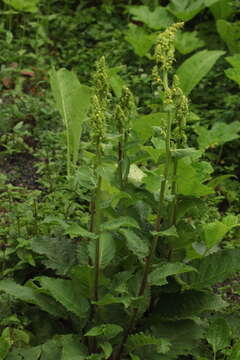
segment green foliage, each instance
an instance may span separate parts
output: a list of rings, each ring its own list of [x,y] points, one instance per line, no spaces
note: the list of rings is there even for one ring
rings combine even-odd
[[[238,53],[240,50],[239,46],[240,32],[240,23],[238,22],[232,23],[221,19],[217,21],[217,29],[223,41],[225,42],[229,49],[231,53]]]
[[[203,47],[205,44],[205,42],[198,37],[198,33],[197,31],[194,31],[190,32],[182,32],[178,34],[176,38],[175,45],[176,49],[182,54],[185,55],[190,53],[199,48]]]
[[[180,80],[180,84],[182,89],[187,96],[193,89],[210,70],[214,66],[215,62],[225,53],[222,51],[212,51],[204,50],[195,54],[186,60],[177,70],[177,74]]]
[[[41,0],[3,0],[5,3],[11,6],[15,9],[19,11],[34,13],[38,11],[38,7],[37,7],[40,1]]]
[[[230,124],[226,124],[222,122],[218,122],[213,125],[211,129],[207,129],[204,127],[199,126],[195,126],[194,128],[198,135],[198,139],[197,139],[199,146],[201,150],[204,150],[212,146],[217,146],[222,145],[230,141],[232,141],[239,138],[240,122],[236,121],[235,121]]]
[[[227,323],[224,319],[219,318],[214,321],[210,326],[207,332],[206,338],[209,343],[212,347],[215,356],[218,351],[223,349],[228,346],[229,346],[230,342],[230,330]]]
[[[132,15],[134,20],[140,21],[147,25],[150,29],[157,30],[164,29],[171,25],[174,21],[173,22],[173,18],[169,12],[164,7],[158,6],[152,11],[146,6],[129,6],[128,9],[129,13]]]
[[[148,33],[142,28],[134,24],[130,23],[129,26],[128,30],[126,31],[125,38],[132,46],[134,50],[134,51],[138,56],[142,57],[147,55],[149,51],[152,47],[156,40],[157,35],[154,33]]]
[[[80,138],[82,130],[82,125],[86,117],[87,112],[89,108],[91,95],[91,91],[89,87],[80,84],[75,74],[65,69],[62,69],[58,71],[52,70],[50,74],[51,86],[58,110],[61,114],[66,129],[68,156],[68,176],[71,172],[71,163],[74,167],[77,161],[80,142]]]

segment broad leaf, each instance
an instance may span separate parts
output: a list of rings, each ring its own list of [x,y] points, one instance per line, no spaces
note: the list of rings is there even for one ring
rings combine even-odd
[[[128,249],[141,260],[144,258],[148,255],[148,246],[146,242],[142,239],[135,233],[131,230],[125,229],[121,229],[120,232],[124,235]]]
[[[150,320],[151,324],[151,328],[155,336],[163,337],[170,341],[173,345],[170,349],[166,356],[161,356],[160,360],[175,360],[181,355],[192,355],[197,343],[204,337],[203,332],[203,328],[192,320],[188,320],[165,322],[160,322],[153,316]]]
[[[235,55],[228,57],[225,58],[232,66],[233,67],[226,70],[225,71],[225,75],[226,73],[227,77],[234,81],[240,86],[240,54],[235,54]]]
[[[240,22],[236,22],[232,23],[222,19],[217,21],[216,26],[217,24],[217,30],[219,34],[222,39],[226,44],[231,52],[234,53],[239,53],[240,51]]]
[[[146,115],[142,115],[136,118],[134,122],[133,123],[133,129],[137,134],[137,135],[143,144],[151,137],[153,136],[155,131],[153,127],[164,127],[166,123],[166,113],[160,112],[156,112],[158,113],[153,113]]]
[[[62,355],[61,360],[85,360],[86,356],[85,348],[84,347],[80,342],[79,336],[70,334],[71,335],[65,335],[61,336],[61,342],[63,347],[62,350]]]
[[[34,304],[38,306],[43,310],[49,313],[54,316],[62,318],[66,318],[66,314],[63,308],[53,299],[51,297],[44,294],[40,294],[34,289],[27,286],[22,286],[16,283],[12,280],[0,280],[0,290],[18,299],[27,303]]]
[[[170,276],[181,274],[187,272],[197,271],[196,269],[191,266],[187,265],[183,263],[167,263],[165,264],[159,265],[149,274],[149,278],[148,281],[150,285],[155,285],[159,286],[163,285],[167,283],[167,277]]]
[[[239,262],[240,254],[240,249],[229,250],[223,250],[213,254],[207,256],[201,259],[194,260],[188,264],[199,270],[197,273],[194,272],[182,275],[181,274],[181,278],[192,288],[198,289],[202,289],[207,288],[219,282],[222,282],[233,274],[240,271],[240,260]]]
[[[118,230],[118,229],[123,227],[139,228],[137,221],[130,217],[119,216],[121,217],[104,222],[101,226],[101,231],[113,231]]]
[[[111,87],[113,90],[116,96],[119,97],[121,96],[122,90],[125,85],[125,83],[118,73],[122,70],[122,68],[121,66],[117,66],[112,68],[107,69],[107,72],[109,79]]]
[[[129,24],[129,28],[126,33],[125,35],[125,39],[131,44],[136,54],[141,57],[146,56],[151,48],[155,42],[157,37],[157,34],[153,33],[149,34],[142,28],[133,24]]]
[[[99,248],[100,246],[99,253],[99,258],[100,268],[104,268],[113,260],[115,253],[116,248],[115,243],[115,241],[111,234],[107,232],[103,232],[100,236],[99,243]],[[89,242],[89,248],[88,246],[90,258],[92,259],[93,263],[95,263],[96,240],[93,240]]]
[[[228,324],[224,319],[220,318],[211,323],[206,335],[206,338],[208,342],[212,347],[213,348],[213,352],[216,354],[217,351],[222,350],[228,346],[230,345],[231,336],[230,331]]]
[[[209,178],[209,176],[213,170],[209,164],[205,162],[200,162],[196,164],[191,162],[190,158],[185,157],[179,160],[178,163],[177,186],[177,192],[182,195],[198,197],[204,196],[209,194],[214,193],[213,189],[202,183]]]
[[[226,0],[220,0],[216,2],[210,7],[210,9],[216,19],[226,19],[231,18],[235,11],[234,3],[232,1]],[[207,1],[213,1],[211,0],[204,0]]]
[[[158,6],[152,11],[146,6],[128,6],[128,10],[130,14],[134,16],[134,20],[140,21],[142,22],[151,28],[151,29],[156,30],[164,29],[171,25],[174,21],[173,17],[164,7]]]
[[[157,305],[156,310],[155,316],[159,321],[164,320],[180,320],[189,319],[193,317],[193,316],[197,316],[206,311],[217,311],[223,309],[228,304],[222,300],[220,296],[215,295],[211,293],[196,291],[191,290],[180,293],[172,293],[166,294],[162,293]]]
[[[178,32],[176,36],[175,45],[176,49],[182,54],[185,55],[190,53],[195,50],[204,46],[205,44],[206,43],[202,40],[198,38],[198,33],[197,31],[194,31],[190,32]]]
[[[94,327],[88,331],[85,335],[85,336],[89,336],[93,337],[102,336],[107,339],[109,339],[113,338],[123,331],[123,329],[121,326],[114,324],[102,324],[102,325]]]
[[[217,51],[213,50],[211,51],[207,50],[203,50],[195,54],[191,57],[184,61],[181,65],[177,70],[176,74],[177,74],[180,80],[180,85],[185,95],[189,95],[192,90],[211,69],[219,58],[221,56],[226,52],[222,51]]]
[[[45,292],[53,297],[57,301],[61,304],[69,311],[81,318],[85,318],[87,313],[89,309],[89,303],[84,297],[80,295],[77,288],[76,288],[71,280],[68,280],[53,278],[43,276],[35,279],[40,283],[41,287],[40,290]]]
[[[74,73],[65,69],[61,69],[58,71],[52,70],[50,73],[50,79],[52,91],[56,102],[57,108],[61,115],[66,128],[67,138],[67,143],[69,155],[68,162],[68,171],[71,163],[75,165],[77,161],[83,121],[86,119],[86,115],[90,105],[91,93],[91,89],[85,85],[81,85],[77,77]]]
[[[229,360],[238,360],[240,357],[240,339],[233,347],[230,355]]]
[[[198,14],[205,6],[204,1],[202,0],[193,0],[195,1],[189,0],[171,0],[169,5],[168,7],[169,11],[179,19],[186,22],[190,20]]]
[[[41,0],[3,0],[6,4],[12,6],[15,10],[22,11],[26,12],[35,13],[38,11],[38,5],[40,1]]]
[[[217,122],[213,125],[211,129],[208,129],[204,127],[200,126],[195,126],[194,129],[198,135],[198,139],[197,139],[199,146],[201,150],[204,150],[211,146],[217,146],[225,144],[227,142],[232,141],[239,138],[240,125],[240,121],[234,121],[233,123],[227,124],[223,122]]]
[[[130,351],[134,351],[145,346],[154,345],[157,347],[157,352],[160,353],[167,353],[169,350],[171,345],[168,340],[162,338],[158,338],[151,335],[148,335],[143,333],[139,333],[137,334],[133,334],[128,337],[127,346],[128,347]]]
[[[34,237],[32,241],[32,250],[37,253],[45,256],[46,258],[42,261],[46,267],[55,270],[57,274],[66,275],[74,264],[76,263],[76,245],[70,240],[64,237],[55,238],[44,236],[40,236],[38,237]]]

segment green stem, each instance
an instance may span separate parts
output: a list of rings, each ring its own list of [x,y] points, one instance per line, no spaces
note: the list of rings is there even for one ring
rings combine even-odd
[[[164,169],[163,180],[161,183],[159,202],[156,221],[155,226],[155,231],[159,232],[161,227],[163,206],[164,202],[164,198],[166,187],[169,171],[171,160],[171,132],[172,118],[171,113],[172,112],[168,111],[167,124],[167,129],[165,145],[166,155],[166,161]],[[138,296],[143,296],[147,287],[147,283],[148,277],[155,253],[157,244],[160,237],[157,234],[153,239],[149,252],[149,254],[146,260],[143,275],[142,280],[138,294]],[[134,326],[138,312],[138,308],[134,308],[128,325],[125,331],[121,342],[116,352],[113,356],[113,360],[120,360],[123,349],[128,337],[132,330]],[[163,82],[165,92],[168,88],[168,75],[166,71],[163,74]]]
[[[172,205],[170,222],[170,226],[171,226],[176,224],[176,219],[177,201],[177,178],[178,160],[175,158],[173,161],[173,173],[172,190],[173,200]]]

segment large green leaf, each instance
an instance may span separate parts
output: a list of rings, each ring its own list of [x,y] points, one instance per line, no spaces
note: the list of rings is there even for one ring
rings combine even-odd
[[[222,51],[217,51],[213,50],[211,51],[207,50],[203,50],[198,52],[183,62],[176,72],[180,80],[180,85],[185,95],[189,95],[192,90],[211,69],[219,58],[221,56],[226,52]]]
[[[157,37],[157,34],[153,33],[150,34],[145,31],[142,27],[134,25],[135,24],[130,23],[129,25],[129,29],[127,30],[125,34],[125,38],[132,46],[136,54],[141,57],[146,56],[151,48],[155,42]]]
[[[198,14],[205,6],[204,1],[202,0],[193,0],[195,1],[189,0],[171,0],[169,5],[168,7],[169,11],[179,19],[186,22],[190,20]]]
[[[64,306],[68,311],[73,313],[81,318],[85,318],[87,313],[89,309],[89,304],[85,297],[79,294],[78,288],[76,288],[71,280],[53,278],[43,276],[35,279],[40,283],[41,286],[40,290],[45,292],[50,295],[58,302]]]
[[[128,249],[141,260],[147,256],[148,254],[148,246],[146,242],[142,239],[134,232],[132,230],[126,229],[121,229],[120,232],[124,235]]]
[[[240,249],[234,249],[229,250],[223,250],[203,258],[194,260],[188,264],[199,270],[197,273],[193,272],[181,275],[181,277],[191,288],[200,289],[207,288],[219,282],[222,282],[233,274],[240,271],[240,260],[239,262],[240,254]]]
[[[43,261],[44,265],[48,268],[56,270],[57,274],[66,275],[69,271],[76,261],[76,246],[71,240],[64,237],[55,238],[44,236],[33,237],[32,244],[32,250],[37,253],[43,255],[46,257]]]
[[[219,19],[216,24],[217,26],[217,30],[222,39],[226,44],[231,52],[234,53],[239,53],[240,51],[240,22],[236,22],[232,23],[225,20]]]
[[[27,12],[34,13],[38,11],[38,2],[39,4],[40,0],[3,0],[5,3],[13,7],[15,10]]]
[[[100,268],[104,268],[113,260],[115,253],[116,248],[115,241],[111,234],[107,232],[103,232],[100,236],[99,243],[99,260]],[[91,240],[89,243],[89,248],[88,246],[90,258],[92,259],[93,263],[95,263],[96,240]]]
[[[182,195],[198,197],[204,196],[209,194],[214,193],[213,189],[202,183],[209,178],[209,176],[213,170],[209,164],[205,162],[193,163],[192,164],[191,159],[186,157],[179,160],[178,162],[177,185],[177,192]]]
[[[23,286],[16,283],[12,280],[0,280],[0,290],[22,301],[39,306],[43,310],[49,313],[54,316],[59,317],[66,318],[66,314],[63,308],[53,299],[51,297],[44,294],[39,294],[36,290],[32,288],[27,286]]]
[[[181,274],[186,272],[197,271],[197,270],[190,266],[183,263],[179,263],[175,262],[177,263],[168,263],[160,265],[159,265],[149,274],[149,278],[148,281],[150,285],[156,285],[160,286],[166,284],[167,282],[167,277],[170,276]]]
[[[230,355],[229,360],[239,360],[240,356],[240,340],[233,346],[232,351]]]
[[[191,290],[180,293],[172,293],[166,294],[162,293],[159,299],[156,309],[155,318],[159,320],[179,320],[190,319],[194,316],[197,316],[206,311],[217,311],[222,309],[228,304],[222,300],[220,296],[215,295],[211,293],[204,292]]]
[[[225,70],[225,73],[227,77],[234,81],[240,86],[240,54],[235,54],[235,55],[228,57],[224,58],[232,65],[232,68],[229,68]]]
[[[223,218],[221,222],[217,220],[214,222],[202,224],[203,238],[207,247],[211,248],[219,243],[231,229],[237,226],[239,226],[239,221],[238,217],[233,215],[230,215]]]
[[[173,17],[164,7],[158,6],[152,11],[146,6],[129,6],[128,9],[129,13],[134,16],[134,20],[140,21],[142,22],[151,28],[151,29],[156,30],[164,29],[171,25],[174,21]]]
[[[84,346],[80,343],[80,341],[79,336],[70,334],[69,335],[65,335],[61,336],[61,342],[63,347],[62,350],[62,355],[61,360],[82,360],[86,359],[86,354]]]
[[[210,325],[206,335],[206,338],[209,344],[212,346],[215,355],[217,351],[222,350],[228,346],[230,345],[231,336],[230,331],[228,324],[224,319],[220,318],[218,319],[217,319],[211,324]]]
[[[233,2],[229,0],[220,0],[211,5],[210,9],[216,19],[227,19],[231,17],[233,15],[235,11],[234,2]],[[204,0],[207,1],[213,1],[211,0]]]
[[[132,127],[143,144],[151,137],[154,135],[154,127],[162,127],[166,126],[167,118],[167,117],[166,113],[162,112],[156,112],[158,113],[153,113],[146,115],[142,115],[136,118],[134,122]]]
[[[61,69],[58,71],[52,70],[50,73],[50,79],[52,91],[56,102],[57,108],[63,119],[67,134],[67,144],[69,153],[68,164],[68,171],[71,163],[75,165],[77,161],[80,142],[80,138],[82,129],[82,122],[86,119],[86,115],[90,105],[91,93],[91,89],[85,85],[81,85],[76,75],[72,72],[65,69]]]
[[[118,230],[118,229],[123,227],[139,228],[139,226],[137,222],[131,217],[123,216],[119,216],[121,217],[104,222],[101,226],[101,230],[104,231],[113,231]]]
[[[191,320],[187,320],[166,322],[160,322],[153,317],[149,319],[152,331],[154,335],[164,338],[170,341],[173,345],[168,353],[159,357],[159,360],[175,360],[181,355],[193,355],[196,345],[204,336],[203,329],[200,325],[195,322]]]
[[[233,123],[227,124],[223,122],[218,122],[213,125],[211,129],[208,129],[202,126],[195,126],[194,129],[198,135],[198,139],[197,139],[199,146],[201,150],[204,150],[211,146],[217,146],[225,144],[227,142],[232,141],[239,138],[240,126],[240,122],[238,121],[234,121]]]
[[[185,55],[192,52],[193,51],[204,46],[205,44],[206,43],[202,40],[198,38],[198,33],[197,31],[194,31],[190,32],[178,32],[176,36],[175,45],[176,49],[182,54]]]
[[[85,335],[86,336],[95,337],[99,336],[103,336],[104,338],[109,339],[113,338],[123,331],[123,329],[121,326],[114,324],[103,324],[98,326],[97,326],[90,329]]]
[[[128,337],[127,346],[128,347],[130,351],[134,351],[145,346],[154,345],[157,347],[157,352],[160,353],[167,353],[169,350],[171,345],[168,340],[162,338],[158,338],[154,336],[145,334],[143,333],[139,333],[137,334],[133,334]]]

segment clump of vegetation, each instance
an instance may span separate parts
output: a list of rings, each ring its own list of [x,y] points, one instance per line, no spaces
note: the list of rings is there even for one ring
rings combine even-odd
[[[211,109],[211,98],[217,108],[221,99],[208,87],[222,71],[222,63],[214,67],[227,49],[217,41],[218,47],[198,51],[207,44],[206,29],[208,18],[199,24],[198,17],[205,13],[216,22],[218,34],[232,54],[225,59],[233,67],[226,70],[225,87],[233,86],[232,80],[237,81],[238,63],[236,33],[230,31],[238,25],[234,21],[235,8],[227,1],[170,1],[163,5],[144,1],[140,4],[115,4],[111,1],[84,3],[60,1],[61,12],[57,13],[54,3],[45,8],[42,1],[6,1],[4,5],[5,23],[0,34],[8,40],[2,56],[9,64],[2,69],[2,114],[5,122],[0,128],[2,142],[0,164],[1,168],[0,187],[1,204],[0,263],[2,269],[0,283],[0,359],[123,360],[238,359],[240,355],[239,330],[239,290],[237,284],[240,268],[237,230],[239,226],[238,205],[239,194],[237,162],[232,160],[232,152],[239,137],[240,123],[234,116],[238,103],[232,94],[228,99],[229,114],[225,109]],[[73,53],[70,48],[78,49],[77,38],[70,36],[71,32],[78,33],[80,29],[87,32],[80,42],[84,47],[90,38],[95,45],[94,50],[85,49],[89,57],[87,64],[84,51]],[[21,48],[16,58],[14,52],[18,48],[14,36],[14,25],[22,27]],[[62,29],[66,29],[66,39],[71,39],[71,46],[53,43]],[[77,72],[64,68],[57,70],[48,64],[62,65],[67,58]],[[119,45],[110,58],[102,56],[105,51],[109,55],[116,41]],[[30,26],[35,30],[35,38],[26,36]],[[26,13],[31,22],[29,26],[22,20]],[[26,49],[35,49],[38,54],[28,54]],[[37,68],[23,68],[33,63]],[[58,54],[60,58],[52,59],[51,54]],[[118,24],[122,31],[114,29],[114,24]],[[11,57],[19,62],[10,64]],[[113,32],[109,43],[108,31]],[[129,17],[122,17],[123,9]]]

